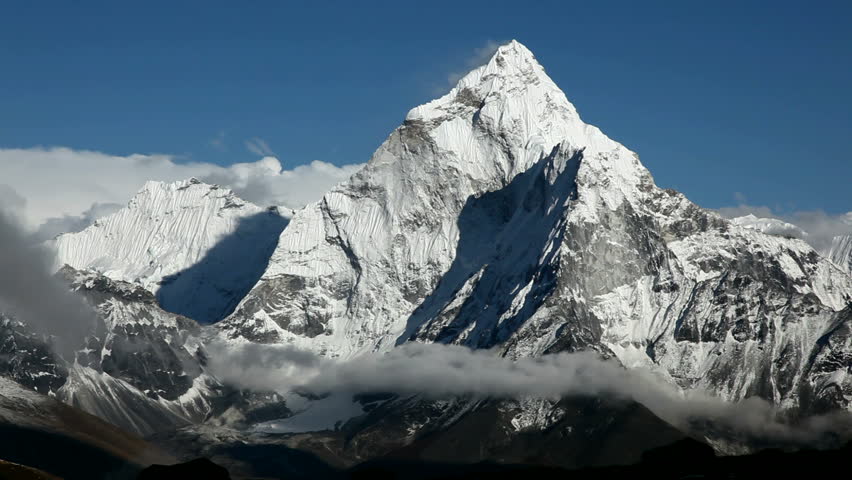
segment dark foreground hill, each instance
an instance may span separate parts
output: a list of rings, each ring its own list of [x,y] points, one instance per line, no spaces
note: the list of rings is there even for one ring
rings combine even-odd
[[[528,478],[533,479],[613,479],[617,478],[698,479],[806,478],[825,473],[839,474],[848,467],[848,460],[852,454],[852,442],[839,450],[786,452],[778,450],[766,450],[751,455],[718,457],[710,446],[694,440],[686,439],[646,453],[637,465],[591,468],[572,470],[558,468],[488,463],[469,465],[383,460],[370,461],[348,470],[318,472],[313,478],[372,480],[404,480],[473,479],[484,478],[495,480]],[[183,464],[166,467],[155,465],[142,472],[139,479],[187,479],[200,478],[223,479],[230,478],[224,469],[207,460],[200,459]],[[288,476],[272,476],[271,478],[296,478]]]

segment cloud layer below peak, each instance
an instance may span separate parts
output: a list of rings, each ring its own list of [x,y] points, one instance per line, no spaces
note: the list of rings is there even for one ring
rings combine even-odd
[[[831,438],[847,438],[852,427],[852,417],[845,413],[808,417],[790,424],[781,412],[764,400],[755,396],[738,402],[728,402],[700,390],[682,391],[649,370],[624,368],[617,361],[604,359],[594,352],[560,353],[534,358],[507,359],[487,350],[472,350],[462,346],[409,342],[384,353],[367,353],[342,361],[325,358],[290,345],[232,344],[214,342],[208,345],[209,371],[222,381],[240,388],[275,390],[282,393],[297,391],[320,397],[330,394],[388,393],[415,395],[436,399],[464,396],[506,398],[542,398],[554,400],[574,396],[604,397],[638,402],[669,423],[685,430],[707,422],[737,434],[774,442],[812,444],[827,435]]]

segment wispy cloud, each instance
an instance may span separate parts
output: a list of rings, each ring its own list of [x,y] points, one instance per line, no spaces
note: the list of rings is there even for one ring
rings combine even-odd
[[[450,87],[455,86],[459,80],[472,70],[488,62],[497,50],[499,46],[507,42],[500,42],[492,40],[487,40],[484,45],[474,48],[468,57],[466,58],[462,69],[448,73],[447,76],[447,82]]]
[[[275,156],[275,154],[266,141],[258,137],[255,137],[245,141],[246,148],[251,152],[258,155],[263,156]]]
[[[227,150],[226,138],[226,134],[224,130],[217,132],[216,136],[209,140],[209,145],[216,150],[223,152]]]

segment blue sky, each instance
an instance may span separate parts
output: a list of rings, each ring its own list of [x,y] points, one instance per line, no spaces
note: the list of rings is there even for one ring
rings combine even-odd
[[[528,46],[587,121],[637,152],[661,186],[678,189],[703,206],[715,208],[745,202],[781,211],[823,209],[834,214],[852,210],[852,2],[500,2],[252,2],[7,2],[0,17],[0,148],[60,146],[119,155],[161,153],[225,165],[261,158],[245,146],[248,139],[262,139],[287,169],[316,159],[339,165],[364,162],[411,108],[449,89],[449,77],[472,68],[480,48],[514,38]]]

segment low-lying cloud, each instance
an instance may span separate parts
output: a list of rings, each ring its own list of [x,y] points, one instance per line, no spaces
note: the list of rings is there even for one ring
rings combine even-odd
[[[0,211],[0,290],[0,312],[13,315],[15,319],[27,324],[36,333],[52,336],[58,353],[67,354],[80,344],[95,322],[95,314],[82,299],[73,295],[65,284],[50,273],[53,260],[51,252],[39,245],[34,245],[13,218]]]
[[[40,238],[53,234],[61,224],[76,228],[87,221],[92,212],[107,205],[125,205],[147,180],[174,181],[195,177],[205,182],[216,183],[231,188],[239,195],[263,207],[272,205],[296,208],[317,200],[334,185],[346,179],[360,168],[360,164],[337,166],[325,162],[315,161],[286,171],[275,157],[265,157],[255,162],[239,163],[225,167],[210,163],[199,162],[179,163],[174,157],[167,155],[139,155],[119,156],[90,151],[74,150],[66,148],[31,148],[27,149],[0,149],[0,200],[4,209],[13,211],[23,220],[30,231],[42,230]]]
[[[828,432],[847,436],[852,428],[852,420],[844,414],[811,418],[792,425],[784,422],[769,403],[756,397],[731,404],[701,391],[682,392],[648,370],[636,369],[627,370],[614,360],[603,360],[594,352],[563,353],[534,358],[522,358],[515,361],[497,356],[494,352],[440,344],[407,343],[384,354],[367,354],[345,361],[329,360],[291,346],[244,344],[237,346],[221,344],[210,344],[210,371],[221,380],[243,388],[288,391],[306,391],[314,394],[388,392],[420,395],[434,399],[468,395],[503,398],[535,397],[553,399],[570,396],[601,396],[636,401],[673,425],[687,429],[696,422],[708,421],[745,435],[783,442],[812,442]]]

